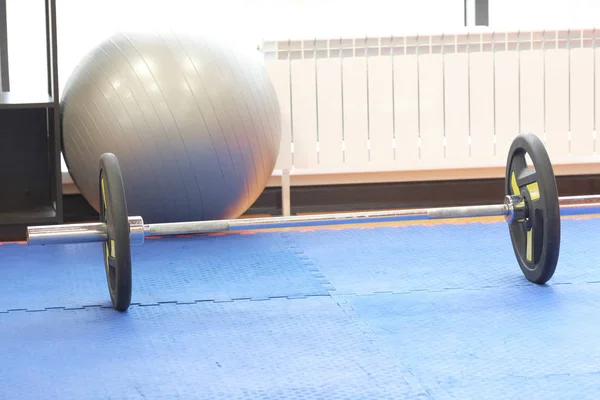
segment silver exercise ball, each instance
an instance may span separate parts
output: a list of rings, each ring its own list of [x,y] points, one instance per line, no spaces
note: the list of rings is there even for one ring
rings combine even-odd
[[[64,158],[74,182],[90,205],[98,210],[98,165],[101,154],[112,151],[117,157],[122,169],[129,214],[142,216],[147,223],[236,218],[245,212],[263,191],[272,172],[279,154],[281,121],[277,95],[258,51],[239,49],[212,38],[172,33],[118,33],[100,44],[83,58],[66,83],[61,102]]]

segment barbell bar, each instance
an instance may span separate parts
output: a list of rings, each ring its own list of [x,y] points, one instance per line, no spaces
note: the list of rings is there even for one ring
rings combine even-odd
[[[301,216],[254,218],[166,223],[145,224],[141,216],[128,216],[130,231],[130,241],[132,245],[142,245],[146,237],[159,236],[190,235],[249,230],[308,227],[320,224],[329,225],[362,224],[384,222],[398,222],[416,220],[450,219],[480,217],[503,217],[509,224],[515,217],[515,205],[523,201],[522,196],[505,196],[504,204],[413,209],[406,209],[360,212],[336,213]],[[32,226],[27,228],[27,243],[32,246],[103,242],[107,241],[107,228],[104,222],[72,224]],[[600,213],[600,195],[568,196],[559,198],[561,209],[569,209],[571,214],[588,214],[596,212]]]
[[[496,216],[503,216],[508,224],[511,242],[517,261],[524,276],[533,283],[545,284],[555,273],[559,255],[561,232],[560,213],[580,214],[597,212],[600,205],[600,196],[575,196],[559,198],[552,164],[542,141],[536,135],[525,133],[514,138],[508,153],[505,177],[505,196],[502,204],[488,205],[324,214],[317,215],[149,224],[145,224],[141,216],[128,216],[124,184],[117,157],[111,153],[105,153],[100,157],[99,170],[99,185],[100,221],[95,223],[40,226],[27,227],[27,243],[32,246],[57,244],[103,242],[104,261],[109,292],[115,310],[124,311],[130,306],[132,287],[131,244],[143,244],[146,237],[226,232],[231,231],[327,225],[355,224],[376,222]],[[531,160],[532,166],[528,165],[526,154]]]

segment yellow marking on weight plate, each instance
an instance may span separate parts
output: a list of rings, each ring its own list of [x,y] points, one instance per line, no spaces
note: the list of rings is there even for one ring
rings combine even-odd
[[[530,195],[532,201],[534,201],[539,200],[540,196],[540,192],[538,182],[534,182],[529,184],[526,187]]]
[[[527,231],[526,248],[526,258],[530,263],[532,260],[532,238],[533,226],[531,229]]]
[[[105,185],[104,176],[101,180],[102,195],[103,199],[104,206],[105,210],[107,207],[105,191]]]
[[[520,191],[516,180],[516,176],[514,171],[512,171],[511,178],[511,186],[512,194],[515,195],[519,195]],[[522,201],[513,206],[516,208],[521,208],[525,207],[525,203],[526,202]]]
[[[111,257],[115,258],[115,241],[112,239],[110,240],[111,244]]]
[[[511,176],[511,188],[513,193],[511,194],[515,195],[518,195],[520,192],[517,182],[515,173],[516,172],[512,171]]]

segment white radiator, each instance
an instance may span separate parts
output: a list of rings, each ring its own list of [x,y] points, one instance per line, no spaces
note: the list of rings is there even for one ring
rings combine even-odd
[[[596,125],[600,118],[600,106],[596,100],[600,91],[596,76],[600,76],[600,29],[565,31],[472,33],[419,36],[272,41],[262,44],[266,64],[278,93],[284,120],[284,130],[277,170],[293,170],[292,174],[329,176],[320,183],[343,183],[332,176],[401,171],[411,175],[424,171],[443,171],[457,175],[462,170],[474,171],[492,167],[502,172],[511,140],[520,132],[532,132],[544,139],[553,162],[558,165],[584,165],[598,173],[600,143],[596,137]],[[559,167],[559,172],[582,173],[582,168]],[[370,178],[352,178],[354,182]]]

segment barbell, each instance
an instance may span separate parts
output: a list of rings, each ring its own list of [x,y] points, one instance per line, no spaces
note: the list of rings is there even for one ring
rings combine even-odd
[[[99,242],[103,243],[103,253],[108,286],[113,309],[124,311],[130,307],[132,292],[132,277],[131,244],[143,244],[145,237],[224,232],[231,231],[323,225],[352,224],[372,222],[498,216],[503,216],[508,225],[512,246],[520,268],[526,279],[537,284],[544,284],[554,275],[558,261],[561,235],[560,208],[567,208],[578,213],[588,213],[600,207],[600,196],[576,196],[559,198],[553,169],[547,151],[539,138],[532,134],[520,134],[514,138],[509,150],[505,179],[505,197],[501,204],[489,205],[325,214],[318,215],[150,224],[144,224],[142,216],[128,216],[125,192],[121,171],[117,157],[112,152],[101,155],[99,166],[100,221],[95,223],[32,226],[27,228],[27,244],[32,245],[43,245]],[[527,153],[533,165],[529,167],[525,158]]]

